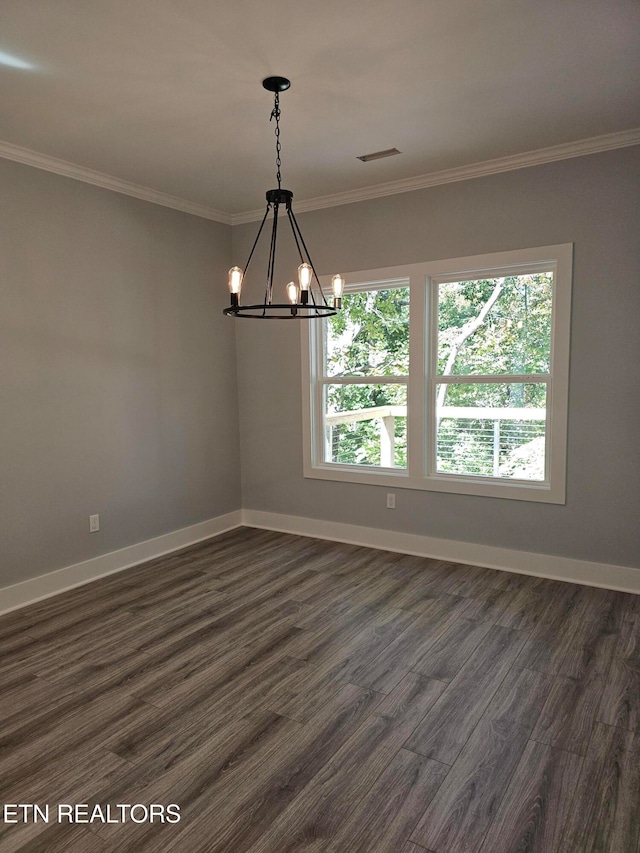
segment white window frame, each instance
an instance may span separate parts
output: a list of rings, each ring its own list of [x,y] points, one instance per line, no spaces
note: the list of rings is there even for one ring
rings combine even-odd
[[[332,379],[323,375],[323,321],[304,323],[302,329],[302,382],[304,477],[403,488],[561,504],[566,501],[566,454],[573,243],[519,250],[348,273],[345,293],[403,285],[409,278],[410,296],[410,365],[408,377],[363,377],[356,380],[365,384],[407,382],[407,469],[385,468],[323,461],[323,388]],[[550,366],[549,374],[443,377],[437,375],[437,304],[439,283],[537,272],[552,270],[554,274]],[[444,380],[448,382],[464,381],[485,382],[530,382],[534,380],[547,382],[546,433],[546,480],[537,482],[435,472],[435,386]],[[330,289],[330,276],[321,276],[322,288]]]

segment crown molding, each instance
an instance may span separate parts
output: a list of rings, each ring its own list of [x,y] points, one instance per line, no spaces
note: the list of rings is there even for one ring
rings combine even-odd
[[[629,130],[576,141],[504,157],[399,180],[296,202],[296,213],[300,213],[367,200],[490,175],[572,158],[640,144],[640,127]],[[231,215],[231,224],[236,225],[260,220],[264,214],[264,209]]]
[[[576,141],[413,177],[300,201],[296,203],[296,213],[302,213],[367,200],[490,175],[640,144],[640,127],[629,130]],[[11,160],[153,203],[224,224],[236,225],[261,220],[265,208],[236,214],[231,214],[120,179],[79,165],[0,140],[0,157]]]
[[[230,214],[149,188],[139,185],[54,157],[0,140],[0,157],[11,160],[126,195],[210,220],[231,225],[232,218]]]

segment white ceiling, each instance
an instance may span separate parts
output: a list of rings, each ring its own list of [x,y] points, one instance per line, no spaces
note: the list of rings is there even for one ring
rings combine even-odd
[[[300,201],[640,127],[640,2],[632,0],[289,0],[0,0],[0,51],[33,67],[18,68],[0,64],[0,140],[232,214],[262,207],[265,190],[275,184],[273,125],[268,122],[273,97],[260,87],[263,77],[274,74],[290,77],[293,87],[282,95],[283,183]],[[397,146],[402,155],[365,164],[356,156]]]

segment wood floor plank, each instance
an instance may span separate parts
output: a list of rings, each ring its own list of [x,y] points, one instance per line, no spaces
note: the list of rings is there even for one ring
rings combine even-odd
[[[638,617],[640,617],[640,594],[622,593],[619,598],[623,599],[623,604],[625,612],[624,619],[626,621],[638,621]]]
[[[468,598],[468,605],[464,614],[466,619],[476,621],[485,621],[491,624],[501,624],[501,618],[513,601],[517,595],[516,591],[507,589],[496,589],[490,587],[480,593],[479,597],[474,597]],[[510,625],[505,627],[514,627]]]
[[[51,657],[44,663],[37,664],[34,669],[44,682],[48,684],[51,691],[51,684],[70,686],[81,690],[90,689],[99,686],[111,671],[138,671],[140,667],[151,660],[151,656],[125,644],[117,642],[117,638],[113,638],[110,644],[105,644],[95,650],[77,645],[59,650],[55,657]]]
[[[476,566],[460,564],[450,564],[449,574],[446,582],[442,588],[444,592],[463,597],[481,597],[491,589],[491,581],[494,573],[490,570]]]
[[[78,694],[75,688],[58,687],[54,688],[46,681],[28,670],[22,669],[11,678],[4,679],[2,691],[0,695],[0,733],[5,733],[23,723],[25,716],[25,712],[30,712],[34,706],[52,704],[58,701],[63,701],[71,695]]]
[[[525,585],[516,590],[513,596],[496,621],[498,625],[516,630],[523,630],[532,629],[542,621],[549,604],[548,598],[535,587],[529,585]]]
[[[438,619],[446,615],[457,616],[464,616],[466,610],[471,604],[473,599],[456,596],[445,593],[435,593],[432,589],[429,592],[420,598],[420,600],[411,602],[406,608],[422,614],[433,619]]]
[[[205,850],[209,853],[238,853],[251,849],[255,841],[268,830],[275,819],[294,799],[359,727],[379,702],[380,695],[351,685],[344,685],[307,724],[299,729],[299,735],[289,748],[277,755],[271,754],[268,762],[257,755],[253,767],[239,777],[228,776],[224,781],[224,786],[210,791],[207,810],[202,814],[202,821],[205,825],[208,819],[215,821],[216,829],[215,838],[200,827],[189,828],[174,841],[177,850]]]
[[[55,706],[39,710],[39,714],[25,715],[23,724],[0,737],[0,793],[26,776],[45,768],[72,748],[97,746],[116,731],[123,732],[140,721],[157,715],[158,709],[131,696],[115,697],[108,694],[100,695],[78,693]]]
[[[520,655],[517,666],[532,669],[550,674],[559,674],[562,663],[574,640],[574,635],[579,629],[580,621],[577,615],[581,599],[579,589],[570,584],[566,584],[567,589],[558,590],[553,598],[546,597],[546,608],[539,621],[533,629]]]
[[[456,760],[481,716],[519,654],[525,640],[522,634],[493,625],[476,650],[469,658],[456,677],[449,684],[442,696],[405,745],[407,749],[451,765]]]
[[[66,824],[52,824],[42,833],[35,838],[29,840],[26,845],[14,846],[12,841],[8,842],[7,846],[3,849],[3,853],[12,853],[19,850],[25,853],[99,853],[104,850],[104,843],[88,829],[81,825],[64,823]]]
[[[5,640],[0,659],[0,666],[4,669],[16,664],[32,667],[45,667],[58,659],[58,655],[70,648],[79,647],[86,648],[88,642],[98,630],[100,636],[112,634],[116,635],[129,621],[129,613],[111,613],[109,616],[96,621],[87,620],[82,622],[80,627],[76,624],[63,628],[53,637],[35,637],[23,632],[10,646]]]
[[[627,621],[623,625],[608,676],[598,712],[598,720],[603,723],[617,726],[630,730],[640,732],[640,620],[636,622]]]
[[[566,656],[559,668],[560,675],[556,676],[549,696],[532,736],[534,740],[582,755],[586,754],[604,691],[607,677],[618,635],[611,632],[609,618],[603,613],[599,622],[583,622],[573,636]]]
[[[69,601],[64,609],[61,608],[44,618],[40,618],[29,627],[29,632],[32,636],[44,638],[60,636],[62,631],[75,632],[90,630],[95,630],[96,620],[114,617],[126,610],[126,604],[139,596],[139,589],[135,587],[114,588],[108,597],[95,599],[93,590],[81,587],[77,597],[80,601]],[[158,577],[148,590],[149,595],[160,589],[169,590],[177,588],[182,581],[193,579],[201,576],[200,571],[187,566],[183,571],[170,576]]]
[[[119,680],[115,678],[109,686],[114,690],[121,690],[160,707],[170,708],[176,713],[182,713],[210,699],[219,701],[237,689],[238,685],[246,688],[253,678],[257,678],[279,658],[285,657],[289,642],[297,636],[299,629],[282,624],[266,631],[260,642],[249,646],[217,645],[213,643],[185,648],[180,654],[167,658],[164,654],[160,660],[153,658],[148,666],[141,666],[137,672],[127,674]]]
[[[625,617],[625,607],[627,600],[626,593],[594,587],[583,587],[583,603],[581,611],[581,619],[590,622],[596,622],[611,632],[619,632]]]
[[[432,589],[428,589],[418,595],[414,595],[412,601],[404,605],[404,609],[419,613],[424,616],[429,616],[433,619],[438,619],[447,614],[454,616],[463,616],[464,612],[473,600],[469,598],[463,598],[458,595],[450,595],[446,592],[436,592]]]
[[[434,600],[438,598],[443,600],[447,598],[451,599],[451,603],[456,602],[462,611],[468,602],[458,596],[450,596],[445,593],[439,592],[439,586],[437,582],[437,576],[432,572],[428,573],[406,578],[396,575],[401,582],[401,586],[396,589],[393,596],[393,606],[419,613],[426,612],[434,606]]]
[[[314,572],[314,576],[298,589],[290,593],[288,597],[294,601],[314,606],[319,611],[341,602],[347,598],[352,587],[349,582],[339,576],[317,572]]]
[[[27,631],[29,625],[35,621],[34,605],[29,606],[6,612],[0,614],[0,650],[2,647],[2,641],[6,639],[12,639]]]
[[[457,620],[444,631],[440,636],[411,667],[412,671],[442,681],[451,681],[456,675],[489,631],[491,627],[491,622],[480,622],[470,621],[465,617]]]
[[[218,659],[213,656],[204,655],[200,665],[182,674],[173,684],[156,680],[142,689],[136,687],[136,695],[161,707],[182,707],[185,700],[192,700],[195,695],[204,692],[210,695],[214,691],[224,691],[235,681],[246,674],[254,674],[261,665],[270,663],[274,658],[288,656],[291,641],[298,637],[300,630],[292,626],[283,625],[265,634],[262,642],[248,648],[242,647],[238,650],[232,648]]]
[[[297,627],[303,628],[308,632],[314,634],[319,631],[324,631],[329,627],[340,623],[343,618],[350,619],[356,617],[363,612],[368,613],[373,612],[368,608],[363,608],[355,604],[350,599],[346,598],[324,608],[320,608],[289,599],[288,604],[298,608],[298,615],[295,623]]]
[[[299,853],[303,851],[324,849],[340,829],[345,820],[398,752],[403,742],[440,693],[442,684],[415,675],[400,687],[404,699],[383,711],[382,706],[364,722],[349,740],[322,768],[313,778],[298,797],[282,812],[269,829],[251,848],[254,853]]]
[[[532,590],[536,590],[544,579],[530,575],[501,570],[492,572],[489,583],[493,589],[508,590],[516,592],[525,588]]]
[[[524,751],[532,728],[548,691],[548,676],[532,671],[513,669],[510,673],[484,714],[477,727],[412,834],[411,840],[437,853],[466,853],[479,850],[484,838],[496,815],[499,804]]]
[[[192,742],[198,742],[200,738],[216,737],[234,723],[241,723],[245,716],[268,709],[268,698],[271,691],[275,691],[291,672],[305,664],[294,659],[281,658],[260,669],[250,684],[243,682],[236,684],[227,692],[221,693],[215,690],[210,694],[189,697],[177,713],[172,709],[158,710],[157,717],[144,719],[122,731],[114,733],[101,741],[102,746],[139,766],[153,767],[155,772],[162,773],[166,769],[165,764],[173,765],[181,751],[191,749]]]
[[[118,802],[163,803],[176,803],[180,805],[181,825],[175,824],[168,834],[166,826],[158,823],[141,825],[130,823],[118,825],[102,824],[94,830],[99,837],[119,845],[121,849],[141,851],[167,849],[185,828],[204,812],[214,796],[222,790],[232,791],[239,777],[247,781],[258,765],[267,762],[286,748],[300,725],[267,711],[246,717],[242,723],[227,727],[214,736],[191,744],[191,748],[180,750],[179,754],[163,773],[157,775],[154,764],[149,768],[143,765],[130,770],[115,781],[110,787],[98,793],[99,801],[115,806]]]
[[[291,645],[289,653],[293,656],[314,664],[318,664],[331,658],[339,648],[354,639],[360,633],[376,621],[378,615],[374,609],[349,602],[349,607],[334,615],[325,612],[324,625],[319,624],[308,626]]]
[[[38,804],[43,810],[48,805],[50,821],[54,821],[59,803],[93,803],[93,795],[126,767],[128,763],[114,754],[102,749],[83,750],[71,749],[68,754],[46,766],[37,773],[26,777],[3,793],[5,803],[23,803]],[[0,821],[0,850],[13,848],[18,849],[23,845],[31,844],[50,825],[40,821],[30,821],[13,825]]]
[[[360,605],[370,607],[385,607],[399,609],[406,603],[408,592],[406,582],[401,579],[390,577],[384,575],[373,580],[365,577],[352,594],[352,599]]]
[[[361,801],[326,849],[328,853],[370,853],[374,850],[378,853],[397,853],[400,845],[410,834],[418,820],[444,780],[449,768],[440,763],[401,749]]]
[[[297,611],[297,606],[292,604],[281,592],[272,598],[267,594],[255,598],[251,603],[245,602],[241,604],[228,600],[212,603],[203,600],[202,607],[185,608],[183,614],[171,614],[167,617],[163,615],[148,631],[144,637],[136,639],[135,646],[143,652],[166,652],[170,657],[186,649],[209,643],[236,644],[249,641],[274,625],[283,623],[289,615]]]
[[[510,853],[527,850],[531,853],[549,853],[562,850],[561,841],[582,765],[582,759],[574,754],[529,741],[481,849],[481,853]]]
[[[407,629],[384,648],[377,657],[364,663],[353,675],[354,683],[385,693],[390,692],[412,668],[427,650],[443,633],[451,625],[456,621],[456,616],[448,613],[438,616],[420,614]]]
[[[384,611],[378,614],[376,622],[358,634],[349,642],[339,648],[334,655],[316,667],[311,667],[293,675],[288,684],[283,685],[282,695],[270,705],[272,709],[286,716],[303,722],[326,701],[326,697],[345,683],[352,682],[368,689],[377,689],[361,683],[353,676],[370,658],[392,643],[395,638],[403,634],[416,620],[416,614],[404,611]]]
[[[585,760],[560,849],[590,853],[636,853],[640,842],[640,739],[637,734],[615,727],[596,724],[589,753]]]

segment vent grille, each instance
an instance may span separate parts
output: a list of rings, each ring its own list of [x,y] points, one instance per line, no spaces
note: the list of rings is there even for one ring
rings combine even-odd
[[[401,153],[397,148],[392,148],[384,150],[364,155],[359,156],[356,158],[363,162],[367,162],[397,155]]]

